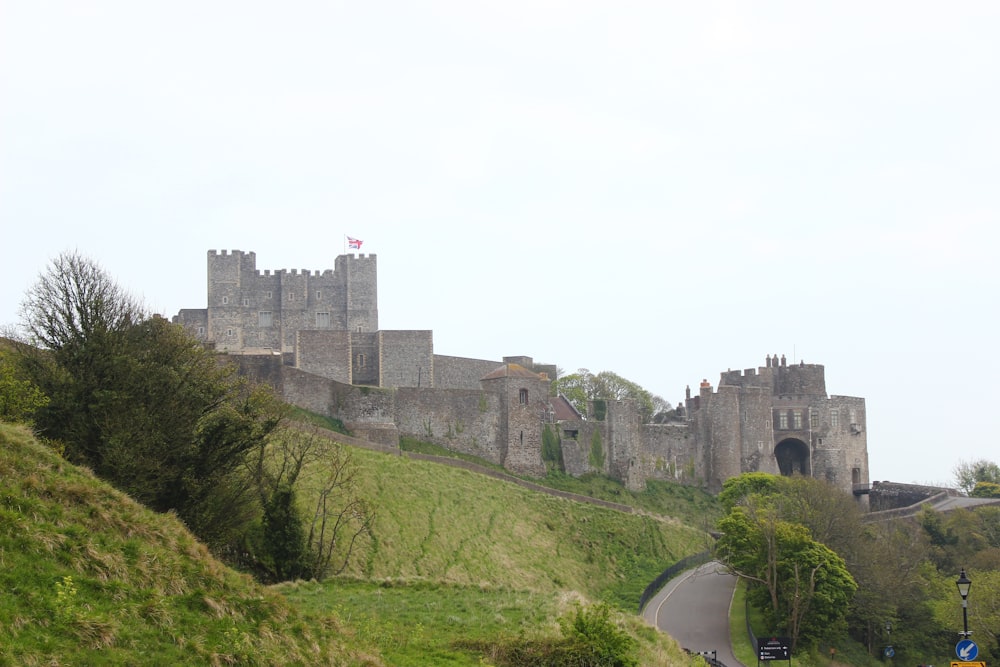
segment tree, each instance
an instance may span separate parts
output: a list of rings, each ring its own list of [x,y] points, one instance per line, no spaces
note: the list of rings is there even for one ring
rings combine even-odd
[[[36,385],[24,378],[10,352],[6,350],[0,350],[0,421],[13,422],[29,422],[33,420],[34,414],[48,403],[49,399]]]
[[[663,399],[653,394],[639,385],[610,371],[603,371],[595,375],[585,368],[580,368],[577,373],[561,377],[553,383],[553,391],[566,397],[581,414],[587,414],[587,401],[598,399],[613,400],[633,400],[637,403],[642,423],[651,423],[657,414],[664,413],[671,410],[670,405]]]
[[[972,461],[961,461],[953,470],[956,486],[967,494],[971,494],[979,482],[987,482],[1000,485],[1000,467],[994,462],[984,459],[980,459]]]
[[[47,438],[60,442],[67,459],[85,466],[157,511],[173,510],[201,540],[216,547],[230,542],[250,516],[245,499],[250,487],[243,473],[243,457],[269,436],[280,420],[273,395],[264,386],[255,386],[237,376],[234,368],[203,348],[181,328],[157,316],[147,316],[139,303],[127,294],[94,262],[76,253],[59,256],[28,293],[22,307],[22,322],[28,338],[16,346],[20,366],[28,379],[50,398],[48,404],[36,411],[35,425]]]
[[[263,547],[267,560],[258,564],[268,571],[268,576],[275,580],[303,577],[320,579],[329,574],[340,574],[349,563],[359,539],[369,534],[376,515],[375,507],[359,496],[357,485],[357,468],[349,449],[320,435],[316,428],[288,425],[267,442],[261,444],[247,460],[250,476],[254,480],[260,503],[265,509],[263,528]],[[297,498],[308,495],[308,512],[303,512]]]
[[[814,540],[804,526],[781,519],[777,511],[764,496],[753,496],[747,503],[735,506],[718,524],[722,534],[716,548],[718,557],[735,574],[751,582],[747,597],[754,606],[764,611],[769,622],[776,631],[787,632],[795,646],[802,639],[811,640],[818,639],[843,622],[857,586],[841,557],[824,545]]]

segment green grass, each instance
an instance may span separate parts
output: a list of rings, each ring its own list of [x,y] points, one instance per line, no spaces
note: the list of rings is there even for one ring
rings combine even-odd
[[[398,667],[423,667],[427,665],[468,666],[501,663],[483,662],[482,647],[499,656],[505,647],[550,644],[561,637],[558,621],[581,598],[569,593],[545,594],[498,587],[452,585],[423,581],[388,580],[380,582],[336,579],[321,584],[313,582],[281,585],[279,589],[294,603],[307,612],[328,609],[332,602],[335,614],[356,629],[361,640],[377,645],[388,663]],[[639,640],[641,665],[690,665],[690,660],[671,639],[647,626],[634,616],[618,614],[614,620]]]
[[[340,419],[329,417],[312,412],[293,406],[289,406],[289,418],[294,421],[302,422],[328,430],[347,435],[352,435]]]
[[[71,664],[75,665],[200,664],[359,664],[351,654],[368,652],[367,646],[344,647],[330,615],[302,616],[283,598],[217,562],[173,516],[154,514],[38,443],[25,428],[0,425],[0,585],[0,665]]]
[[[519,477],[542,486],[630,506],[652,513],[679,518],[684,522],[707,532],[714,530],[715,523],[722,514],[722,510],[715,496],[699,488],[658,480],[649,480],[644,491],[630,491],[620,482],[603,475],[591,473],[577,478],[558,471],[551,471],[543,478]],[[472,463],[507,474],[511,474],[500,466],[474,456],[452,451],[438,445],[421,441],[410,437],[402,437],[399,444],[402,450],[456,459]]]
[[[678,521],[644,514],[627,514],[527,490],[515,484],[457,468],[352,448],[363,496],[372,500],[378,509],[373,539],[366,543],[348,574],[379,580],[391,578],[425,579],[462,585],[487,585],[546,593],[569,590],[634,611],[644,587],[670,565],[685,556],[704,550],[710,541],[707,535]]]
[[[640,592],[662,569],[684,556],[704,549],[709,539],[703,532],[663,517],[623,513],[533,492],[515,484],[447,466],[353,448],[361,494],[376,503],[378,514],[372,538],[363,544],[347,578],[266,588],[220,563],[171,515],[154,514],[37,442],[26,429],[0,424],[0,586],[0,666],[54,664],[471,665],[492,664],[489,652],[529,641],[559,641],[558,619],[577,600],[607,600],[619,609],[614,620],[638,640],[642,665],[690,665],[674,641],[644,624],[634,613]]]

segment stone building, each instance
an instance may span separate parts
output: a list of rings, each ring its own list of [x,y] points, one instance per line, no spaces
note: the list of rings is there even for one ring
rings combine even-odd
[[[549,395],[556,368],[521,355],[495,361],[434,354],[432,331],[378,329],[376,255],[339,255],[332,271],[258,271],[254,252],[208,252],[208,303],[205,309],[184,309],[174,318],[201,341],[231,355],[243,370],[269,382],[291,403],[344,421],[355,433],[394,447],[400,436],[410,436],[483,458],[520,474],[543,475],[542,440],[546,430],[558,440],[560,460],[547,462],[577,476],[595,471],[612,476],[633,489],[642,489],[649,478],[676,481],[718,491],[725,479],[753,471],[818,477],[861,497],[869,484],[865,399],[826,394],[824,366],[799,362],[788,365],[784,356],[769,355],[761,368],[722,372],[718,388],[703,380],[696,396],[688,389],[675,421],[664,424],[643,424],[634,401],[593,400],[582,415],[562,397]]]

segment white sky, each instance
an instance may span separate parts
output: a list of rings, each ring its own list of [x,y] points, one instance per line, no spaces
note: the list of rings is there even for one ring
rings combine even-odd
[[[423,2],[4,0],[0,6],[0,324],[14,323],[23,293],[58,253],[74,249],[90,256],[159,313],[204,307],[208,249],[256,251],[258,269],[331,269],[348,233],[379,257],[380,324],[383,329],[433,329],[437,353],[491,359],[522,353],[565,370],[615,371],[674,403],[724,370],[762,366],[768,352],[827,366],[827,392],[867,398],[871,479],[948,483],[959,460],[1000,459],[992,422],[1000,401],[996,352],[1000,187],[1000,6],[997,2],[604,2],[588,1]]]

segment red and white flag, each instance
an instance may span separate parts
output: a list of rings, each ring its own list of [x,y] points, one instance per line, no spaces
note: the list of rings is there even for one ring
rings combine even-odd
[[[359,239],[356,239],[352,237],[348,236],[347,238],[348,244],[349,249],[360,249],[362,245],[363,241]]]

